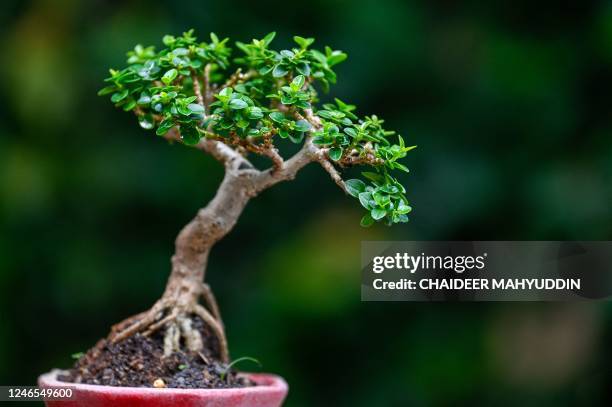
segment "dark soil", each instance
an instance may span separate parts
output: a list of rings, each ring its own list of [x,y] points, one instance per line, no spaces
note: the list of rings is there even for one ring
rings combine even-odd
[[[59,376],[59,380],[68,382],[126,387],[153,387],[156,380],[161,379],[167,388],[222,388],[243,387],[255,385],[253,382],[231,370],[221,379],[226,366],[217,360],[217,344],[202,322],[196,319],[194,326],[198,326],[203,335],[204,342],[210,344],[212,349],[206,349],[199,353],[188,353],[178,352],[163,359],[163,336],[158,334],[148,337],[137,334],[114,345],[105,339],[100,340],[96,346],[83,355],[67,373]]]

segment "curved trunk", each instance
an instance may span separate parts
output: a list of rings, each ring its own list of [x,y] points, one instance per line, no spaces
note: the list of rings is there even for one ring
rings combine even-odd
[[[194,219],[183,228],[177,237],[175,243],[175,253],[172,259],[172,270],[163,297],[174,297],[182,301],[195,301],[202,293],[202,289],[209,253],[213,245],[232,230],[250,198],[248,185],[244,178],[227,171],[221,184],[215,196],[206,207],[200,209]]]
[[[219,341],[219,359],[226,363],[230,360],[223,324],[212,292],[204,280],[209,253],[214,244],[231,231],[251,197],[279,182],[294,178],[297,172],[308,163],[321,159],[311,142],[307,141],[302,149],[282,165],[263,171],[256,170],[241,156],[221,143],[202,138],[199,145],[206,151],[221,159],[225,163],[226,172],[222,182],[214,197],[181,231],[175,240],[175,253],[172,259],[172,270],[162,297],[146,312],[133,316],[112,327],[109,339],[116,343],[139,332],[146,336],[164,327],[164,355],[168,356],[183,347],[196,353],[204,349],[203,336],[193,325],[193,317],[200,317]],[[201,297],[205,306],[198,304]]]

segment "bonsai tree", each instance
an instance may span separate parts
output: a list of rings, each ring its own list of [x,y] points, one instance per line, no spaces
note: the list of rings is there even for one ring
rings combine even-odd
[[[135,115],[141,127],[170,142],[192,147],[212,156],[225,167],[225,175],[214,198],[181,230],[176,239],[171,272],[163,295],[148,311],[131,317],[113,327],[109,336],[110,342],[118,342],[138,333],[148,335],[163,329],[164,356],[180,350],[197,352],[211,347],[194,323],[194,318],[200,317],[218,340],[218,358],[226,364],[229,359],[228,346],[220,313],[211,289],[204,281],[209,253],[214,244],[231,231],[248,202],[263,191],[283,181],[291,180],[307,164],[316,163],[324,169],[341,190],[357,199],[366,211],[360,224],[367,227],[375,222],[390,224],[409,221],[407,215],[411,210],[405,195],[405,189],[392,174],[393,170],[408,171],[399,161],[414,147],[407,147],[400,136],[383,128],[383,121],[376,116],[357,117],[354,106],[335,99],[334,103],[320,103],[319,91],[327,92],[336,81],[335,67],[348,57],[345,53],[327,47],[323,50],[312,49],[313,39],[296,36],[294,48],[277,51],[270,48],[275,32],[249,43],[235,42],[236,56],[226,39],[221,40],[212,33],[209,42],[198,42],[192,30],[178,37],[164,36],[162,50],[138,45],[128,53],[127,67],[111,71],[99,95],[109,95],[114,105]],[[371,170],[362,173],[363,179],[344,180],[340,171],[352,166],[366,166]],[[289,158],[282,157],[278,148],[283,143],[300,144],[299,151]],[[248,160],[251,155],[259,155],[271,161],[269,168],[259,169]]]

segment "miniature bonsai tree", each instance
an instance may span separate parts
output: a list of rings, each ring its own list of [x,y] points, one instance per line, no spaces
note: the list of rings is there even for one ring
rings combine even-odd
[[[367,227],[375,222],[390,224],[409,221],[407,215],[411,210],[405,195],[405,189],[392,175],[393,170],[408,171],[400,161],[412,147],[405,146],[402,137],[384,129],[382,120],[375,116],[357,117],[354,106],[335,99],[334,103],[320,104],[319,91],[327,92],[336,81],[335,66],[347,59],[346,53],[327,47],[322,51],[311,48],[314,39],[296,36],[294,48],[277,51],[270,48],[275,32],[249,43],[234,43],[239,55],[233,55],[227,39],[220,40],[215,34],[210,34],[210,42],[198,42],[192,30],[178,37],[168,35],[163,38],[163,50],[138,45],[128,53],[127,67],[112,71],[99,95],[109,95],[112,104],[136,115],[141,127],[170,142],[192,147],[212,156],[225,166],[225,175],[214,198],[181,230],[176,239],[171,272],[164,293],[150,310],[127,319],[113,327],[109,336],[110,342],[118,342],[138,333],[148,335],[163,329],[164,356],[180,350],[197,352],[210,347],[194,324],[194,318],[200,317],[218,340],[218,358],[226,364],[230,358],[221,316],[211,289],[204,281],[209,253],[214,244],[231,231],[250,199],[279,182],[293,179],[300,170],[309,163],[318,163],[343,191],[356,198],[367,211],[360,224]],[[366,166],[372,169],[362,173],[363,179],[342,180],[341,169],[355,166]],[[281,156],[278,146],[283,143],[300,144],[299,151],[287,159]],[[264,156],[271,162],[268,169],[258,169],[249,160],[250,155]]]

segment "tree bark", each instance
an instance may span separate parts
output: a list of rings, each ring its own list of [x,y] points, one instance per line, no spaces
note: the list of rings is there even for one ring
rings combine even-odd
[[[201,286],[204,281],[206,268],[210,251],[214,244],[232,230],[245,207],[251,197],[252,187],[248,181],[248,177],[242,176],[230,170],[226,172],[223,180],[215,196],[206,207],[200,209],[194,219],[183,228],[177,237],[175,243],[175,253],[172,259],[172,270],[163,296],[181,298],[185,301],[190,301],[197,298],[201,293]]]

